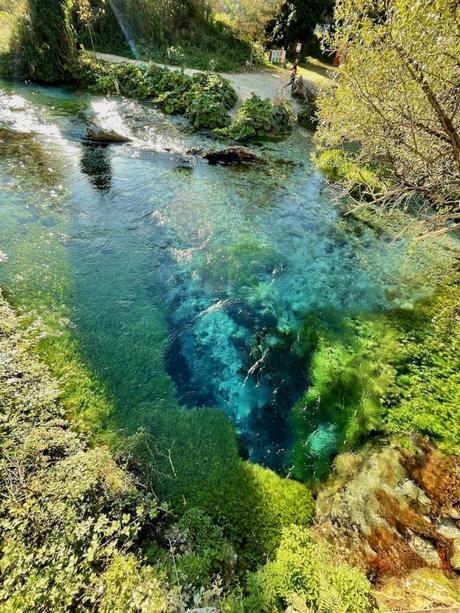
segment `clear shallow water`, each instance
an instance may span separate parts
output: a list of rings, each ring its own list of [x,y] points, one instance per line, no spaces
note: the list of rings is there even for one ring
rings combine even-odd
[[[409,306],[432,289],[423,275],[430,249],[410,251],[406,241],[389,242],[376,237],[372,230],[341,220],[337,201],[309,160],[312,147],[309,134],[298,131],[285,143],[262,146],[265,155],[277,162],[258,168],[212,167],[187,151],[213,143],[205,137],[191,134],[184,122],[166,117],[149,107],[131,101],[98,99],[69,90],[4,83],[0,101],[0,282],[15,304],[31,304],[43,313],[58,312],[77,340],[85,363],[103,381],[115,405],[117,426],[132,429],[147,422],[152,408],[164,410],[176,402],[185,407],[212,406],[223,410],[235,423],[250,458],[278,469],[286,465],[290,436],[287,415],[308,384],[305,364],[292,348],[300,326],[309,314],[335,311],[345,314],[379,312],[393,306]],[[94,148],[81,142],[88,123],[93,119],[131,135],[132,144]]]

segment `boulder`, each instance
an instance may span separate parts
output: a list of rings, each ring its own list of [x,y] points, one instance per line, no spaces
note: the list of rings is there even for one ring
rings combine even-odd
[[[292,90],[292,95],[302,98],[307,102],[314,102],[317,97],[317,87],[314,83],[310,81],[306,81],[301,75],[293,85]]]
[[[131,142],[131,139],[127,136],[116,131],[112,129],[106,129],[98,127],[89,127],[86,134],[86,140],[91,142],[100,143],[124,143]]]
[[[203,155],[203,158],[208,160],[209,164],[213,165],[220,164],[239,164],[262,163],[263,159],[254,152],[245,147],[239,146],[233,146],[235,147],[230,147],[220,150],[210,150]]]

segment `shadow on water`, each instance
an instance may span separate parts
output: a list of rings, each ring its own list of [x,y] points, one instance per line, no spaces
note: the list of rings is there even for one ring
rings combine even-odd
[[[107,150],[108,145],[93,144],[88,142],[83,142],[82,147],[81,168],[82,172],[88,176],[93,187],[103,192],[109,191],[112,184],[112,171],[109,156]]]

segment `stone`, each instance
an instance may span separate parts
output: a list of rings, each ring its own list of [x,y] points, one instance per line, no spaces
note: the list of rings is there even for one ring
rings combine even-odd
[[[313,82],[307,81],[300,76],[295,83],[292,90],[293,95],[303,98],[307,102],[315,102],[317,95],[317,90],[316,86]]]
[[[453,542],[453,554],[451,558],[450,557],[450,562],[452,566],[455,570],[460,572],[460,538],[456,538]]]
[[[447,519],[441,519],[438,526],[437,531],[442,535],[450,539],[460,539],[460,530],[454,521]]]
[[[245,147],[239,146],[233,146],[235,147],[230,147],[220,150],[210,150],[203,155],[204,159],[208,160],[209,164],[213,165],[222,164],[226,165],[229,164],[239,164],[258,163],[262,163],[263,159],[254,152]]]
[[[126,143],[131,142],[131,139],[127,136],[120,133],[112,129],[106,129],[95,127],[90,127],[87,131],[86,136],[86,140],[97,143]]]
[[[415,534],[409,542],[410,547],[430,566],[439,568],[443,565],[440,557],[437,551],[435,546],[429,541]]]

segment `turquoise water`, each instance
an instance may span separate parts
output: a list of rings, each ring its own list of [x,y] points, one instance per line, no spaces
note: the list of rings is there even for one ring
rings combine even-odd
[[[227,414],[239,432],[244,456],[280,470],[287,466],[290,437],[288,414],[309,383],[305,360],[295,348],[298,331],[310,313],[377,313],[395,306],[408,307],[433,289],[422,273],[430,256],[429,249],[412,250],[407,240],[390,241],[376,235],[372,229],[340,217],[341,203],[308,158],[312,151],[311,134],[298,130],[284,143],[255,146],[270,160],[264,167],[213,167],[189,151],[214,144],[208,137],[192,134],[186,123],[130,100],[94,98],[71,90],[2,83],[0,103],[0,283],[16,306],[32,304],[43,317],[55,312],[77,341],[84,363],[102,380],[116,408],[114,418],[117,427],[132,430],[147,423],[151,409],[167,410],[173,401],[187,408],[215,406]],[[112,126],[132,136],[129,144],[95,148],[81,141],[91,120]]]

